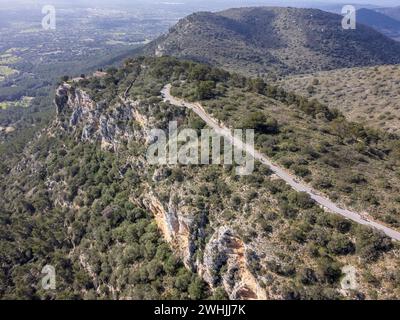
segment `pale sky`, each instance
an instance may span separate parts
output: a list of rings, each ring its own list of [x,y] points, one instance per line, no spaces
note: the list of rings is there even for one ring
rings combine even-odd
[[[312,7],[312,4],[316,5],[327,4],[354,4],[373,5],[382,7],[387,6],[400,6],[400,0],[314,0],[233,0],[0,0],[0,7],[12,7],[49,4],[66,6],[93,7],[101,7],[105,6],[120,7],[128,7],[132,8],[136,5],[140,5],[142,7],[149,5],[153,6],[159,4],[163,4],[168,3],[192,6],[198,5],[204,7],[210,6],[210,7],[222,5],[227,8],[231,3],[233,7],[241,6],[262,5],[289,6],[291,5],[296,6]]]

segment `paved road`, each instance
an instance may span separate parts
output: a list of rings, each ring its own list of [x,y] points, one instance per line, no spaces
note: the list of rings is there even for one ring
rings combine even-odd
[[[161,93],[165,101],[167,101],[174,105],[191,109],[207,123],[207,125],[214,129],[217,133],[226,138],[237,147],[253,156],[257,160],[266,165],[278,176],[282,179],[294,189],[299,192],[305,192],[317,203],[326,210],[335,213],[339,214],[357,223],[375,228],[383,232],[394,240],[400,241],[400,232],[397,231],[377,222],[369,220],[359,213],[338,207],[336,204],[326,197],[318,194],[318,192],[306,184],[301,182],[294,176],[284,169],[273,163],[269,158],[257,151],[251,146],[244,143],[239,139],[233,137],[231,130],[223,126],[206,112],[200,103],[192,103],[173,97],[170,93],[171,85],[169,84],[162,89]]]

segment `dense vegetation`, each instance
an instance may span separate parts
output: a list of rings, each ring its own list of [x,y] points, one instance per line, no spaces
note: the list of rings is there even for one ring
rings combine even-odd
[[[121,179],[117,162],[114,154],[100,151],[96,145],[77,144],[62,134],[54,138],[41,137],[30,150],[33,157],[27,162],[35,168],[26,167],[21,163],[23,170],[20,174],[13,172],[2,182],[1,217],[1,297],[8,299],[13,298],[34,299],[41,298],[74,299],[117,298],[148,299],[167,298],[184,299],[190,297],[196,299],[204,297],[203,284],[176,259],[167,244],[162,241],[151,215],[130,201],[129,197],[137,185],[132,184],[136,175],[130,168]],[[40,289],[41,270],[45,264],[53,265],[57,272],[57,290],[48,292]],[[9,182],[16,177],[16,183]]]

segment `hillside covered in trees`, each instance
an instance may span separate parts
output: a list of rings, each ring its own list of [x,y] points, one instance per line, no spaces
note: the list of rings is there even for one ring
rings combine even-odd
[[[397,298],[400,294],[398,244],[374,230],[356,225],[321,209],[305,194],[297,193],[270,173],[269,168],[257,163],[253,175],[238,177],[233,166],[148,165],[145,157],[147,147],[152,140],[149,134],[151,128],[167,129],[169,121],[176,120],[181,128],[204,128],[205,124],[192,112],[163,102],[159,91],[168,83],[173,83],[173,94],[191,101],[201,101],[208,111],[231,127],[255,128],[257,147],[306,181],[340,201],[356,207],[364,206],[378,219],[398,229],[399,149],[397,137],[366,129],[346,121],[339,112],[267,84],[260,79],[251,79],[204,65],[165,57],[129,59],[120,69],[110,68],[104,76],[71,81],[61,84],[56,93],[56,116],[50,125],[44,129],[15,158],[5,157],[0,166],[0,261],[0,297],[4,299],[16,298],[103,299],[195,299],[208,298],[255,299],[334,299]],[[42,267],[48,264],[53,265],[57,273],[57,290],[45,291],[40,286]],[[345,291],[341,285],[344,267],[350,265],[356,269],[357,288]]]
[[[208,12],[201,12],[193,14],[181,20],[167,33],[146,46],[142,51],[146,54],[158,56],[166,55],[203,62],[247,75],[273,78],[282,75],[307,73],[340,68],[370,66],[400,63],[400,43],[388,38],[375,30],[360,23],[355,30],[343,30],[342,25],[342,16],[315,9],[285,8],[274,7],[255,7],[251,8],[238,8],[214,13]]]

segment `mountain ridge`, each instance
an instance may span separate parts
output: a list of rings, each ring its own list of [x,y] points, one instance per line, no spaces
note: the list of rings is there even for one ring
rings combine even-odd
[[[362,8],[357,11],[357,22],[360,22],[373,28],[382,33],[395,40],[400,39],[400,21],[385,14],[378,11],[369,9]]]
[[[305,171],[305,163],[311,169],[338,153],[347,153],[347,159],[338,162],[335,171],[324,165],[328,172],[337,171],[345,173],[347,163],[352,162],[351,169],[364,171],[365,160],[379,175],[389,168],[375,168],[377,153],[387,150],[385,138],[378,144],[372,134],[359,128],[345,128],[346,121],[318,104],[274,89],[259,82],[195,63],[164,57],[131,59],[121,69],[111,69],[101,76],[72,80],[58,88],[56,99],[57,115],[52,125],[45,129],[25,149],[20,161],[7,160],[1,168],[0,219],[6,223],[0,226],[3,236],[1,254],[3,258],[0,297],[7,298],[199,299],[211,297],[215,299],[319,299],[389,298],[397,296],[397,244],[375,230],[357,225],[338,216],[326,213],[302,193],[294,192],[287,184],[273,176],[268,168],[258,163],[250,176],[238,177],[233,166],[155,166],[145,162],[146,147],[152,143],[151,128],[168,128],[169,121],[178,121],[180,128],[201,128],[205,126],[190,110],[176,107],[163,101],[160,92],[167,83],[174,83],[174,90],[189,99],[202,100],[203,106],[225,121],[222,116],[231,114],[230,128],[245,106],[252,114],[263,113],[265,117],[248,119],[263,124],[257,133],[257,145],[280,161],[282,156],[296,156],[286,166],[304,177],[312,178],[312,171]],[[40,273],[43,263],[57,266],[58,291],[50,292],[40,289]],[[360,273],[360,285],[355,292],[341,288],[342,267],[350,264]],[[346,185],[361,197],[359,191],[370,178],[353,175]],[[355,150],[354,146],[361,139],[370,148],[364,152]],[[203,83],[216,82],[209,95],[204,95]],[[326,181],[317,183],[331,189],[337,183],[333,179],[329,187]],[[372,274],[375,280],[372,284],[363,278]],[[303,150],[303,139],[313,142]],[[316,126],[325,126],[324,132],[312,129]],[[391,194],[397,194],[397,185],[393,184]],[[393,150],[387,156],[397,161]],[[382,263],[388,268],[380,272]],[[21,245],[15,250],[15,241]]]
[[[400,21],[400,6],[396,6],[398,7],[379,8],[375,8],[374,11],[376,11],[382,13],[399,21]]]
[[[360,24],[356,30],[343,30],[341,24],[342,16],[316,9],[308,9],[273,7],[251,7],[230,9],[216,13],[206,12],[195,13],[181,20],[172,28],[168,34],[162,36],[143,48],[142,53],[158,56],[169,55],[211,64],[248,75],[272,75],[295,74],[349,67],[400,63],[400,43],[388,38],[371,28]]]

